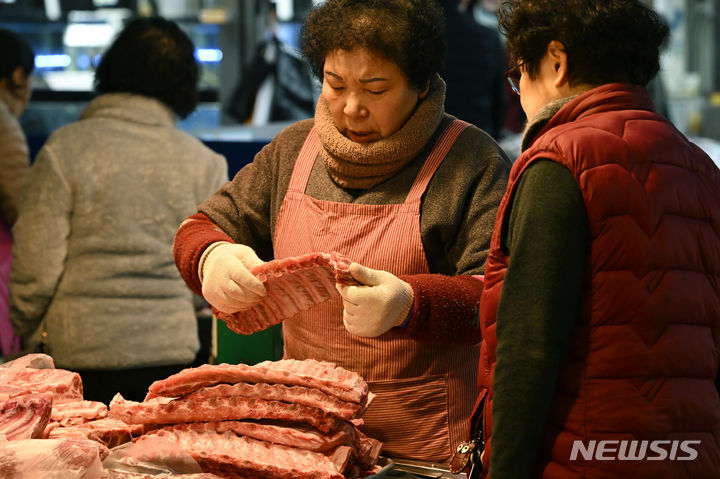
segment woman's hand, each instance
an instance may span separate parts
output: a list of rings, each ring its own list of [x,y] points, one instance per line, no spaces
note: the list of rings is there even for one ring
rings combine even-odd
[[[351,334],[364,337],[378,337],[392,328],[403,324],[412,308],[414,297],[412,287],[407,283],[389,272],[371,269],[356,263],[352,263],[349,268],[350,274],[362,285],[354,286],[335,284],[343,299],[343,321],[346,328]]]
[[[264,263],[257,256],[252,248],[244,245],[228,243],[210,245],[211,249],[201,263],[202,272],[201,276],[203,296],[210,304],[220,311],[230,314],[248,309],[265,298],[266,292],[264,284],[251,273],[250,269]]]

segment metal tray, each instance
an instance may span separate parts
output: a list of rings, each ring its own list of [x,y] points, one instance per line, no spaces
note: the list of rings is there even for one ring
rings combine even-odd
[[[393,466],[392,470],[387,477],[410,478],[435,479],[466,479],[466,474],[452,474],[449,470],[447,465],[429,462],[415,461],[397,458],[392,458]]]

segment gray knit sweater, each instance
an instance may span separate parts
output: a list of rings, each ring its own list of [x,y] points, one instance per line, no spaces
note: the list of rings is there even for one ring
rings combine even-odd
[[[227,180],[227,162],[196,139],[175,128],[172,110],[154,99],[128,94],[107,94],[94,99],[82,113],[80,120],[55,132],[41,150],[31,170],[15,228],[14,261],[10,284],[11,322],[27,342],[44,327],[47,333],[47,347],[57,366],[70,369],[118,369],[171,364],[187,364],[193,360],[199,346],[192,296],[175,267],[172,251],[173,237],[180,223]]]

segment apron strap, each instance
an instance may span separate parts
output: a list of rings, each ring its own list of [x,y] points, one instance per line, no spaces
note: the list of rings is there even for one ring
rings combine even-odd
[[[318,135],[315,127],[313,126],[307,136],[302,148],[299,153],[291,176],[288,191],[293,191],[304,194],[314,163],[320,149],[320,144]]]
[[[417,176],[413,185],[405,201],[406,204],[420,203],[422,197],[431,179],[458,137],[470,124],[457,118],[448,125],[440,136]]]
[[[455,118],[445,129],[435,144],[431,152],[422,167],[406,199],[405,204],[419,203],[429,183],[437,169],[460,134],[468,127],[469,123]],[[305,190],[320,147],[319,138],[314,125],[309,132],[297,159],[289,184],[288,191],[294,191],[302,194]]]

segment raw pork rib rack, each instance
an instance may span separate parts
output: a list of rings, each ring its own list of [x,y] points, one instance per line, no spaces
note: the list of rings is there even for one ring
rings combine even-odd
[[[289,360],[267,361],[251,366],[243,364],[204,365],[187,369],[152,384],[144,402],[127,401],[118,393],[110,404],[110,415],[133,427],[142,426],[144,432],[137,441],[158,437],[171,441],[192,456],[206,472],[225,478],[249,477],[255,479],[341,479],[365,476],[379,469],[376,465],[382,443],[364,435],[356,426],[373,397],[365,381],[357,374],[327,362]]]
[[[358,284],[347,271],[351,261],[338,253],[312,253],[307,255],[270,261],[250,270],[265,285],[267,296],[263,301],[248,310],[229,314],[213,309],[214,314],[225,322],[230,330],[240,334],[249,334],[266,329],[331,298],[338,294],[334,284]]]
[[[187,369],[152,384],[143,402],[127,401],[118,393],[110,405],[84,399],[81,379],[78,373],[55,368],[51,356],[35,354],[0,365],[0,479],[7,479],[176,479],[340,479],[364,477],[380,469],[377,463],[382,443],[364,435],[358,428],[363,414],[374,397],[363,378],[332,363],[309,360],[266,361],[253,366],[242,364],[205,365]],[[182,464],[193,470],[149,476],[140,470],[146,465],[156,470],[166,470]]]

